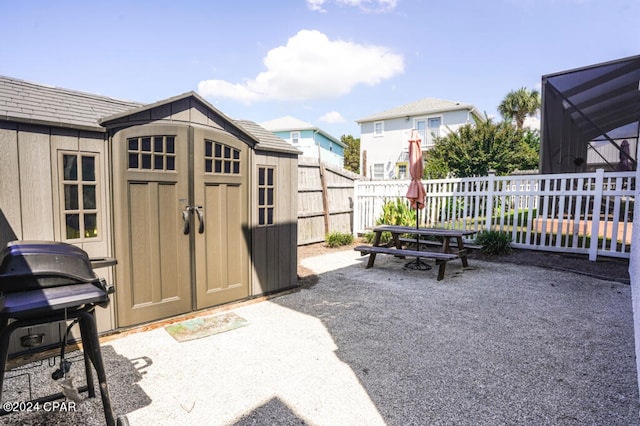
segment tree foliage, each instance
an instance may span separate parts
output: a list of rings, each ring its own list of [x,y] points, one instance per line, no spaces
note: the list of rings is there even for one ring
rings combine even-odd
[[[515,121],[517,128],[522,130],[526,116],[533,116],[537,113],[541,106],[541,101],[539,92],[535,90],[530,91],[523,87],[517,90],[509,92],[498,107],[499,112],[505,121]]]
[[[494,123],[490,118],[474,125],[468,124],[461,127],[456,131],[437,139],[434,147],[426,153],[424,178],[438,179],[450,176],[461,177],[486,176],[490,170],[495,170],[497,175],[506,175],[518,169],[522,171],[538,167],[539,151],[539,136],[536,131],[525,130],[518,128],[507,122]]]
[[[346,146],[344,153],[344,167],[345,169],[355,173],[359,173],[360,161],[360,138],[355,138],[351,135],[342,135],[341,140]]]

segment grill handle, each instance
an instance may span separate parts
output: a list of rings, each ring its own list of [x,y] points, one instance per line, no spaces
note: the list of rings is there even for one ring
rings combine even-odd
[[[89,259],[91,264],[92,269],[114,266],[117,264],[117,260],[115,258],[107,257],[104,257],[100,258],[91,258]]]

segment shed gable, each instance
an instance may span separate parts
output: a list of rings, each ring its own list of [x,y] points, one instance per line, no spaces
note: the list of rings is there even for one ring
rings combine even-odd
[[[110,129],[121,129],[134,126],[159,122],[190,125],[198,125],[223,131],[237,138],[253,148],[259,141],[255,136],[245,130],[228,117],[193,92],[192,92],[144,106],[118,114],[102,118],[99,124]]]

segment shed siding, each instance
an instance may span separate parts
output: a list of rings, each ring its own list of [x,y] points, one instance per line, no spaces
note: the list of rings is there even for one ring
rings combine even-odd
[[[81,243],[71,242],[75,245],[85,250],[90,257],[112,257],[111,246],[110,208],[108,201],[108,195],[110,188],[107,161],[106,143],[103,134],[76,130],[51,128],[51,179],[53,214],[53,241],[66,241],[65,230],[63,226],[64,220],[62,213],[63,209],[60,183],[62,179],[59,173],[58,166],[62,152],[74,152],[97,155],[96,172],[97,183],[98,223],[99,235],[97,239],[87,240]],[[96,308],[96,319],[99,331],[107,331],[115,328],[114,303],[110,303],[108,308]],[[109,283],[114,283],[113,268],[100,268],[95,271],[98,276],[105,279]]]
[[[17,239],[22,239],[22,221],[20,203],[19,167],[17,137],[17,125],[10,123],[0,123],[0,171],[0,244],[4,247],[7,242]]]
[[[62,225],[58,164],[59,151],[98,153],[100,163],[98,173],[99,184],[100,226],[101,236],[98,240],[76,245],[86,251],[90,257],[103,257],[110,256],[110,234],[107,196],[109,187],[106,162],[105,142],[102,133],[3,122],[0,126],[0,207],[0,242],[3,248],[10,240],[45,240],[64,241],[66,237]],[[51,345],[59,342],[64,332],[65,324],[46,324],[31,328],[31,333],[45,333],[43,345]],[[108,308],[96,308],[97,329],[102,332],[112,330],[115,326],[112,303]],[[19,337],[26,334],[26,330],[12,335],[9,351],[14,354],[25,350],[19,343]],[[95,274],[113,283],[112,268],[97,269]],[[79,331],[75,329],[72,335],[77,336]]]
[[[272,292],[295,286],[297,282],[297,188],[297,157],[285,154],[269,153],[261,153],[256,155],[255,174],[252,187],[257,189],[257,171],[259,167],[274,167],[276,172],[276,204],[274,226],[258,226],[257,205],[257,190],[252,194],[254,206],[251,213],[253,227],[253,276],[252,295],[258,295]]]
[[[18,135],[18,152],[20,168],[20,200],[23,223],[23,229],[22,238],[26,240],[53,240],[53,216],[51,170],[51,159],[49,153],[49,129],[43,127],[26,125],[19,128]]]

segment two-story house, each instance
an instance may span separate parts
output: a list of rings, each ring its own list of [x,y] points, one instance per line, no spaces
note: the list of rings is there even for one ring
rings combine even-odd
[[[261,123],[260,125],[282,139],[286,141],[302,152],[301,157],[319,158],[324,162],[342,168],[344,164],[344,152],[346,145],[340,140],[319,128],[311,124],[290,116],[286,116],[280,118]]]
[[[475,122],[483,119],[481,113],[472,105],[459,102],[430,98],[425,98],[418,101],[397,107],[356,120],[361,129],[360,146],[360,169],[363,176],[375,179],[409,178],[408,171],[408,140],[412,129],[416,129],[421,136],[423,151],[430,149],[435,143],[435,139],[466,124]]]

